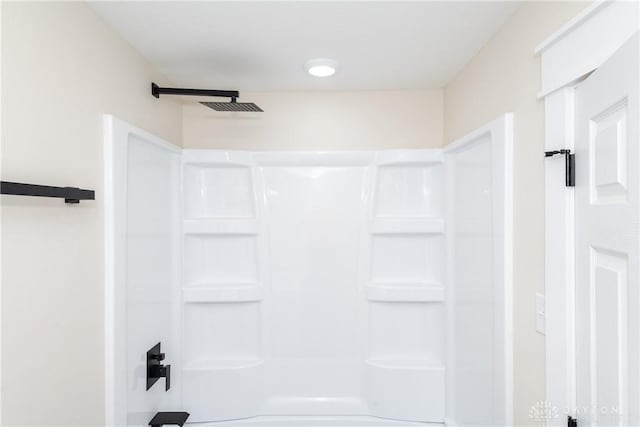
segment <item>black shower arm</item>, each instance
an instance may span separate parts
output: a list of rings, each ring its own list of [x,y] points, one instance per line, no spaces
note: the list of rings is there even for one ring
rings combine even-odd
[[[161,94],[170,95],[201,96],[222,97],[235,99],[239,97],[239,91],[221,90],[192,89],[182,88],[170,88],[160,87],[156,84],[152,82],[151,87],[152,95],[158,99]]]

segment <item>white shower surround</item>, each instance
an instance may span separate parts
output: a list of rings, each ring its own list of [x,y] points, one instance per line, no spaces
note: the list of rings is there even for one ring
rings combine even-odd
[[[156,410],[188,410],[191,422],[208,422],[259,416],[246,425],[275,425],[273,416],[315,416],[313,423],[299,424],[291,417],[281,425],[339,425],[354,415],[436,423],[511,424],[511,115],[505,115],[445,149],[342,152],[249,152],[210,150],[181,150],[182,191],[172,185],[165,191],[153,180],[164,176],[179,162],[175,148],[110,116],[105,119],[107,134],[107,411],[113,424],[144,424]],[[182,210],[164,232],[177,259],[160,265],[132,266],[121,252],[128,238],[141,230],[131,229],[130,221],[181,196]],[[171,392],[144,391],[143,351],[161,339],[175,375]],[[174,279],[154,302],[148,283],[136,292],[137,303],[131,302],[130,280],[122,274],[127,265],[139,274],[164,274]],[[152,164],[153,156],[135,153],[139,140],[146,140],[150,153],[164,148],[169,162]],[[135,318],[155,319],[156,335],[125,322]],[[131,192],[141,190],[133,200],[144,197],[144,190],[160,194],[157,203],[131,203]],[[376,418],[363,418],[357,422],[376,424]]]

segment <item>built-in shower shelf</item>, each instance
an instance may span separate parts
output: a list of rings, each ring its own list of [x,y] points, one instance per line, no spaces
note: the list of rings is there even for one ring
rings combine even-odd
[[[216,285],[192,287],[183,289],[183,301],[187,303],[207,303],[230,302],[244,302],[259,301],[263,299],[263,287],[255,283],[253,284],[231,285]]]
[[[183,225],[183,232],[186,234],[245,234],[254,235],[259,233],[259,226],[257,220],[254,219],[226,218],[224,219],[208,219],[184,220]]]
[[[374,301],[403,302],[440,302],[445,300],[445,291],[443,287],[431,284],[423,283],[371,283],[367,288],[367,296],[369,300]]]
[[[445,418],[445,396],[446,392],[445,367],[441,364],[426,360],[373,360],[366,361],[365,370],[367,377],[366,387],[368,395],[371,400],[379,403],[372,412],[375,416],[383,418],[400,419],[410,419],[436,422]],[[395,385],[392,397],[389,396],[389,388],[391,384]]]
[[[214,287],[218,285],[230,285],[260,282],[258,263],[258,236],[246,234],[199,234],[186,234],[184,238],[184,288],[199,287]]]
[[[231,370],[235,370],[255,368],[260,366],[265,362],[261,359],[235,359],[233,360],[203,360],[191,363],[184,367],[183,371],[187,372],[208,371]]]
[[[443,233],[445,226],[444,220],[440,218],[374,218],[370,224],[370,233],[375,234],[420,234]]]

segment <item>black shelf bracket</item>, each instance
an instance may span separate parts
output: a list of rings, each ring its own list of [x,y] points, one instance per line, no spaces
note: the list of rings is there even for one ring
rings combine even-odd
[[[0,181],[0,194],[39,197],[44,197],[61,198],[65,199],[65,203],[72,204],[77,204],[82,200],[95,200],[95,192],[92,190],[88,190],[72,187],[58,187],[20,183],[4,181]]]
[[[546,151],[545,153],[545,157],[552,157],[556,155],[565,155],[565,187],[575,187],[575,154],[572,154],[570,149],[560,149],[562,150]]]
[[[177,425],[182,427],[190,415],[189,413],[185,412],[159,412],[150,420],[149,425],[153,427],[161,427],[165,425]]]

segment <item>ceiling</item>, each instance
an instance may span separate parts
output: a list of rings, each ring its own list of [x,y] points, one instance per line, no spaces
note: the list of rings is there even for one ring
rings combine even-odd
[[[514,2],[485,2],[325,1],[236,1],[197,2],[90,2],[91,7],[176,85],[202,88],[233,89],[248,91],[426,89],[443,87],[473,57],[519,6]],[[339,70],[332,78],[318,78],[309,76],[304,69],[305,62],[313,58],[332,58],[339,62]]]

